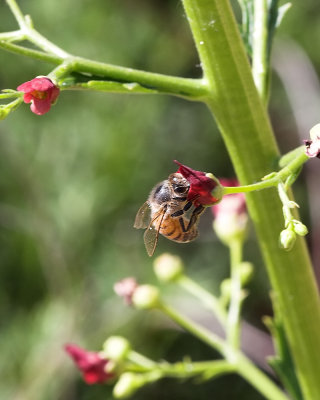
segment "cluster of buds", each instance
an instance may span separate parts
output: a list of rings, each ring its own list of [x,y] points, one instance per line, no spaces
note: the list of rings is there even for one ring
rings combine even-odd
[[[303,236],[307,235],[308,231],[307,227],[302,223],[298,220],[294,219],[292,219],[284,230],[281,231],[280,236],[280,244],[283,249],[287,250],[291,250],[296,240],[296,235]]]

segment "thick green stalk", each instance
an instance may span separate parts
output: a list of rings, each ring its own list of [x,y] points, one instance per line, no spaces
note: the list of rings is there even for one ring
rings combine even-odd
[[[194,36],[205,78],[211,90],[207,103],[215,117],[224,139],[240,182],[244,184],[255,182],[274,169],[274,164],[279,155],[278,150],[265,109],[255,88],[249,65],[231,8],[227,0],[183,0],[187,17]],[[248,207],[255,226],[270,278],[285,326],[305,400],[320,399],[320,364],[317,350],[320,346],[320,310],[318,292],[304,240],[299,237],[292,251],[288,252],[279,249],[278,239],[283,223],[281,204],[275,188],[259,192],[247,193]]]
[[[262,100],[266,105],[268,96],[268,60],[267,46],[268,32],[267,28],[268,20],[268,0],[255,0],[254,5],[254,20],[253,37],[252,60],[252,72],[255,84]]]

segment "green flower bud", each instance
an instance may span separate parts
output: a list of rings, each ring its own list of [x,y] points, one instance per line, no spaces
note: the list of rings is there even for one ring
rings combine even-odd
[[[103,353],[107,359],[118,361],[120,361],[124,360],[127,356],[131,348],[130,344],[128,340],[120,336],[111,336],[104,342],[103,347]]]
[[[291,250],[295,242],[296,238],[296,234],[293,230],[288,228],[288,229],[283,230],[280,234],[280,243],[281,247],[288,251]]]
[[[231,294],[231,280],[228,278],[223,280],[220,285],[221,296],[224,298],[229,299]]]
[[[239,264],[240,273],[241,285],[243,286],[247,284],[251,279],[253,274],[253,264],[249,262],[243,262]]]
[[[181,258],[177,256],[172,255],[168,253],[165,253],[155,259],[154,264],[154,271],[157,277],[160,281],[167,282],[174,281],[182,275],[184,267]]]
[[[158,288],[154,286],[150,285],[141,285],[136,288],[136,289],[133,294],[132,298],[132,302],[137,308],[142,309],[149,309],[156,308],[159,304],[160,298],[160,294]]]
[[[308,230],[306,226],[299,221],[298,220],[294,220],[293,223],[293,228],[295,233],[301,236],[306,236],[304,235],[308,234]]]
[[[119,379],[115,385],[113,391],[113,397],[121,399],[129,397],[138,389],[142,386],[144,385],[145,381],[142,375],[130,372],[126,372],[121,375]]]
[[[10,112],[11,111],[9,107],[0,107],[0,120],[2,120],[6,118]]]

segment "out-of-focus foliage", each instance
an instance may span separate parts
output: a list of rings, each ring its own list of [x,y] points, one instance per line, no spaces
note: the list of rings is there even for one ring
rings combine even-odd
[[[232,176],[233,172],[223,144],[206,107],[179,99],[162,96],[132,96],[77,92],[63,92],[50,113],[40,117],[31,113],[26,104],[0,124],[0,244],[1,258],[0,281],[0,371],[0,398],[16,400],[73,400],[111,398],[110,389],[103,387],[88,387],[82,383],[62,349],[64,343],[72,341],[93,350],[98,350],[108,334],[127,335],[138,350],[152,357],[176,361],[188,353],[195,359],[210,358],[207,348],[188,336],[168,328],[167,321],[156,314],[137,313],[127,308],[112,292],[113,282],[133,274],[140,282],[154,281],[150,260],[145,251],[141,232],[132,228],[136,211],[146,199],[152,186],[177,169],[171,160],[176,159],[198,170],[210,171],[219,176]],[[30,0],[20,3],[24,12],[30,14],[40,32],[71,53],[111,63],[181,76],[196,77],[202,74],[180,1],[152,1],[72,0],[68,1]],[[208,210],[201,220],[199,240],[186,246],[160,238],[157,253],[168,251],[180,254],[187,264],[187,271],[211,290],[218,290],[219,283],[228,273],[228,253],[215,237],[211,229],[211,215]],[[135,395],[134,399],[194,399],[206,399],[216,393],[219,399],[259,399],[258,394],[239,378],[232,377],[232,384],[225,378],[200,386],[167,381],[145,389]],[[319,71],[320,65],[319,54],[313,50],[318,35],[320,14],[316,0],[309,0],[294,5],[280,29],[280,36],[289,36],[303,45]],[[37,75],[46,75],[52,66],[0,51],[0,88],[13,88]],[[247,301],[245,311],[249,318],[258,318],[269,309],[265,276],[252,234],[245,253],[256,266],[255,279],[250,289],[254,298]],[[288,103],[277,100],[285,98],[282,90],[272,95],[271,110],[275,110],[275,129],[282,132],[281,147],[287,150],[298,144]],[[4,2],[0,2],[0,20],[1,32],[18,28]]]

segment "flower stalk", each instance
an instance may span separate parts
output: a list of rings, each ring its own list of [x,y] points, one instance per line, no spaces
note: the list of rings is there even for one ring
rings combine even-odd
[[[280,156],[265,108],[255,87],[247,57],[230,4],[227,0],[197,0],[183,0],[185,10],[194,38],[199,55],[205,78],[211,90],[206,102],[216,120],[224,139],[241,185],[257,181],[263,176],[267,175],[275,162]],[[320,397],[320,365],[314,349],[320,348],[320,307],[317,287],[304,240],[300,236],[291,252],[286,252],[278,248],[278,236],[282,228],[282,206],[274,190],[247,193],[248,208],[254,223],[273,289],[278,299],[280,309],[305,400],[313,400]],[[277,178],[281,178],[287,173],[283,171]],[[305,304],[309,304],[307,313]]]

